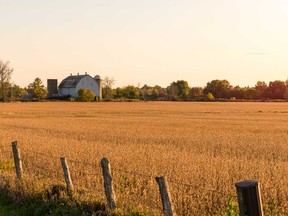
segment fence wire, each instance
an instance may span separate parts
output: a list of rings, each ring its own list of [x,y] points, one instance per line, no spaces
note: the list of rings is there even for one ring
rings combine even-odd
[[[157,215],[161,214],[162,208],[158,187],[156,182],[153,176],[138,173],[122,169],[116,169],[112,167],[112,172],[115,190],[119,204],[125,209],[133,208],[137,208],[143,210],[151,215]]]
[[[136,172],[124,169],[115,168],[112,166],[113,185],[115,189],[117,204],[121,209],[138,209],[146,212],[150,215],[161,215],[163,210],[159,189],[154,175]],[[199,187],[193,184],[176,181],[171,179],[167,179],[170,190],[171,197],[174,208],[177,215],[202,215],[204,211],[209,215],[221,214],[226,207],[228,197],[237,200],[235,195],[207,188]],[[41,152],[34,151],[30,149],[20,147],[24,174],[25,178],[33,182],[41,183],[43,187],[50,187],[55,184],[65,184],[65,182],[59,156],[49,154]],[[67,158],[67,161],[75,191],[79,199],[83,201],[87,201],[96,200],[104,203],[106,199],[103,184],[104,186],[102,171],[100,164],[100,160],[94,163],[75,160]],[[5,149],[0,146],[0,171],[4,170],[3,165],[3,161],[10,161],[10,171],[14,168],[12,150]]]

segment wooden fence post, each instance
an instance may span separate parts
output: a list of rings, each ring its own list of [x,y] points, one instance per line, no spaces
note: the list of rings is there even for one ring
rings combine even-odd
[[[246,181],[242,181],[235,184],[237,192],[239,208],[240,210],[240,216],[263,216],[262,202],[261,200],[260,183],[257,182],[259,181],[252,180],[248,180]]]
[[[103,158],[101,161],[102,172],[104,180],[104,185],[105,193],[107,201],[108,207],[111,211],[112,210],[116,209],[116,196],[113,187],[112,181],[111,168],[109,162],[110,161],[106,158]]]
[[[22,179],[23,177],[23,172],[21,159],[20,155],[20,151],[17,144],[17,141],[13,141],[12,144],[12,148],[14,160],[15,167],[16,171],[16,175],[18,179]]]
[[[165,181],[165,177],[157,177],[155,178],[159,186],[160,193],[163,207],[163,210],[164,216],[170,216],[177,215],[174,212],[170,196],[169,188],[166,179]]]
[[[62,167],[63,168],[64,176],[66,184],[67,191],[69,195],[72,195],[73,189],[73,185],[70,174],[68,165],[65,157],[62,157],[60,158]]]

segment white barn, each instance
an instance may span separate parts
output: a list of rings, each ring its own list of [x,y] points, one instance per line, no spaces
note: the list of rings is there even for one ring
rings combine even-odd
[[[99,75],[96,75],[94,78],[87,74],[83,75],[71,75],[66,78],[62,81],[58,87],[58,95],[61,96],[66,96],[77,97],[79,89],[84,88],[82,89],[92,90],[99,99],[102,99],[102,95],[101,80]]]

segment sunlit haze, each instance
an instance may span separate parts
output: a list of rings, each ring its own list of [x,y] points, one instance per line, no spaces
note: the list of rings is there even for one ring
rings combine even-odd
[[[288,70],[287,52],[288,48],[287,40],[288,36],[288,0],[282,0],[175,0],[146,0],[142,1],[130,0],[63,0],[59,1],[51,0],[0,0],[1,11],[0,16],[1,33],[0,38],[0,60],[9,61],[14,69],[12,80],[15,84],[25,87],[37,77],[41,78],[46,85],[46,78],[52,78],[60,80],[71,74],[82,74],[86,72],[92,76],[96,75],[114,77],[116,86],[122,87],[131,84],[137,86],[147,84],[151,86],[158,85],[165,87],[175,80],[187,80],[190,86],[204,86],[209,81],[216,79],[227,79],[233,85],[248,86],[254,86],[258,80],[268,81],[287,80]]]

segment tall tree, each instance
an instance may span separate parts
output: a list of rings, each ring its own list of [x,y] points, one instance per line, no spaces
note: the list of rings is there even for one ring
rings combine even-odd
[[[138,88],[134,86],[130,85],[128,86],[123,89],[123,97],[129,99],[139,99],[140,93]]]
[[[255,99],[258,99],[265,98],[265,94],[266,96],[268,86],[267,86],[266,82],[262,81],[258,81],[255,86],[256,91],[257,95],[258,98]]]
[[[286,90],[284,95],[284,99],[288,100],[288,78],[285,82]]]
[[[233,98],[240,99],[246,99],[246,88],[241,88],[240,86],[236,86],[234,87],[230,90],[230,94],[229,97],[231,98],[235,97]]]
[[[230,91],[232,87],[228,81],[226,80],[212,80],[210,83],[209,81],[203,91],[205,94],[212,93],[215,98],[224,98],[229,99],[230,93]]]
[[[181,80],[176,81],[178,82],[173,82],[168,88],[167,86],[167,90],[169,94],[172,99],[187,99],[187,98],[189,94],[189,86],[187,81]]]
[[[109,100],[113,98],[113,93],[112,88],[115,82],[115,79],[107,76],[106,75],[102,81],[102,96],[104,100]]]
[[[34,98],[39,99],[45,99],[47,96],[47,90],[43,84],[41,79],[37,77],[38,78],[35,78],[34,82],[30,84],[29,83],[28,90],[28,91]]]
[[[124,97],[123,94],[124,92],[122,88],[118,87],[115,89],[115,93],[114,98],[116,99],[120,99]]]
[[[267,94],[268,98],[275,99],[284,99],[284,98],[286,91],[286,86],[284,81],[276,80],[277,81],[269,82],[269,85],[267,90]]]
[[[8,96],[12,99],[16,100],[21,98],[26,92],[27,94],[26,90],[17,85],[13,84],[11,85],[10,86]]]
[[[192,99],[197,99],[202,96],[203,98],[203,88],[201,87],[192,87],[189,91],[189,98]]]
[[[11,76],[13,72],[13,67],[12,69],[9,65],[9,62],[3,62],[1,59],[0,62],[0,99],[1,101],[5,101],[7,98],[10,85],[10,82]]]

